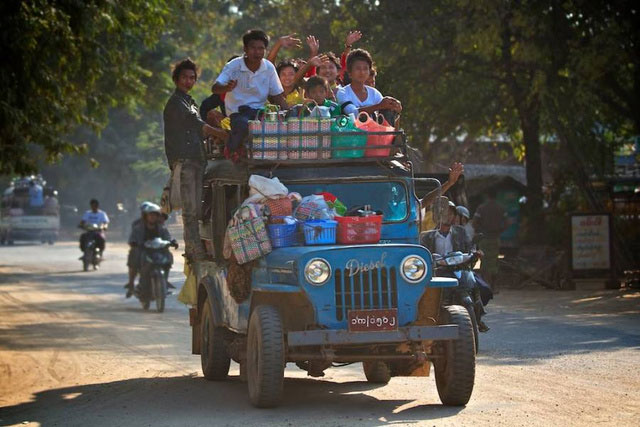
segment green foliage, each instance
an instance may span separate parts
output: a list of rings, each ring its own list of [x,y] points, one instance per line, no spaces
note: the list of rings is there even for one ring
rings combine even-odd
[[[589,173],[606,174],[610,169],[609,155],[630,135],[640,134],[640,58],[637,54],[639,19],[634,1],[588,0],[499,2],[488,0],[327,0],[307,1],[191,0],[70,1],[36,0],[2,3],[0,19],[3,51],[10,60],[0,68],[0,80],[4,89],[0,103],[0,174],[29,173],[44,161],[58,162],[59,168],[46,167],[51,181],[70,182],[77,171],[104,179],[129,179],[118,197],[135,198],[141,183],[151,181],[162,184],[168,173],[164,159],[160,111],[173,89],[169,64],[189,55],[200,65],[200,79],[192,94],[199,103],[209,94],[211,84],[230,55],[242,53],[241,34],[251,28],[263,28],[274,38],[285,34],[314,35],[320,39],[321,51],[341,52],[347,31],[359,28],[364,35],[357,45],[371,51],[378,69],[378,88],[385,94],[400,98],[404,107],[402,122],[414,146],[425,152],[427,161],[444,165],[480,136],[498,139],[509,137],[516,159],[526,162],[533,200],[542,195],[540,145],[550,141],[559,146],[550,168],[576,182],[586,182]],[[282,51],[281,56],[306,57],[306,50]],[[89,161],[65,154],[86,154]]]
[[[104,126],[109,109],[118,105],[131,105],[146,92],[145,82],[151,74],[143,66],[142,52],[154,44],[171,19],[168,2],[164,0],[92,1],[72,1],[33,0],[3,2],[0,8],[0,30],[3,54],[6,59],[0,71],[0,81],[3,91],[0,107],[0,174],[23,174],[35,171],[39,160],[56,161],[62,154],[86,153],[86,147],[72,143],[63,137],[79,125],[88,125],[96,131]],[[33,145],[41,147],[40,151],[33,151]]]

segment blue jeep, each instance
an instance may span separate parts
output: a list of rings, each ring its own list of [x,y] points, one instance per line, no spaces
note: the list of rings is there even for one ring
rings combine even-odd
[[[365,376],[369,382],[386,384],[392,376],[428,376],[433,362],[439,396],[445,405],[465,405],[471,396],[475,373],[475,352],[472,325],[466,310],[459,306],[442,306],[442,288],[457,286],[456,279],[433,277],[431,252],[419,244],[420,202],[414,191],[414,176],[407,158],[399,155],[393,158],[278,161],[256,161],[240,167],[224,160],[209,161],[205,182],[206,214],[202,233],[211,243],[217,261],[195,263],[193,267],[197,280],[197,306],[190,310],[193,354],[200,354],[204,377],[219,382],[227,377],[231,359],[239,363],[241,378],[247,381],[251,403],[259,407],[273,407],[281,401],[285,365],[291,361],[314,377],[322,376],[324,370],[337,364],[362,362]],[[278,248],[258,261],[244,279],[250,282],[249,298],[239,304],[231,295],[229,280],[242,280],[242,275],[229,275],[228,264],[222,257],[225,230],[231,214],[248,193],[247,183],[249,174],[277,177],[292,191],[307,195],[325,191],[335,194],[347,206],[370,205],[384,213],[380,243],[372,245],[299,246]]]

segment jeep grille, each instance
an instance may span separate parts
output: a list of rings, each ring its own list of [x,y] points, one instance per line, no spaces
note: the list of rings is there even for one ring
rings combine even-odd
[[[396,269],[392,267],[388,269],[385,267],[379,269],[375,269],[365,272],[360,272],[352,276],[340,269],[336,269],[335,274],[335,298],[336,314],[337,320],[341,321],[347,317],[347,311],[354,309],[375,309],[398,308],[398,299]]]

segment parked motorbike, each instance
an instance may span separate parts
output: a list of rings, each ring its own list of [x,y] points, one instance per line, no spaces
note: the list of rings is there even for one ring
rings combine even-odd
[[[476,351],[477,353],[479,343],[478,338],[479,332],[478,327],[479,313],[476,313],[475,302],[477,299],[476,294],[478,291],[476,281],[472,270],[480,255],[476,252],[464,253],[459,251],[455,251],[445,255],[434,254],[433,259],[435,267],[435,271],[438,276],[454,277],[458,279],[459,285],[453,288],[444,288],[443,303],[445,306],[452,305],[461,305],[466,308],[472,321]]]
[[[84,251],[81,260],[83,264],[83,270],[88,271],[90,265],[93,266],[93,270],[97,270],[102,259],[102,255],[98,245],[98,240],[99,234],[103,231],[103,227],[97,224],[86,224],[81,228],[89,234],[86,238]]]
[[[165,300],[167,293],[167,277],[172,261],[171,255],[167,249],[171,246],[177,249],[178,245],[175,240],[169,241],[159,237],[145,241],[142,250],[142,267],[140,273],[140,279],[139,286],[136,291],[136,295],[140,301],[144,310],[148,310],[152,301],[155,301],[157,313],[163,312],[165,307]]]

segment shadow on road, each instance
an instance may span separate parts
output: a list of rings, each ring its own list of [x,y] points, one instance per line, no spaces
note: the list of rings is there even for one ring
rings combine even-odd
[[[411,407],[403,411],[402,407],[413,402],[409,400],[381,400],[363,393],[377,387],[365,382],[352,382],[338,383],[309,379],[285,379],[284,396],[281,407],[269,410],[254,409],[250,404],[245,384],[235,377],[223,382],[209,382],[200,377],[181,376],[165,378],[141,378],[98,384],[76,386],[45,391],[34,394],[34,401],[0,409],[0,424],[19,424],[25,422],[38,422],[41,426],[68,425],[69,415],[73,413],[73,425],[182,425],[308,425],[312,419],[324,424],[337,420],[337,424],[381,425],[403,423],[409,424],[454,416],[464,408],[445,407],[436,402]]]

